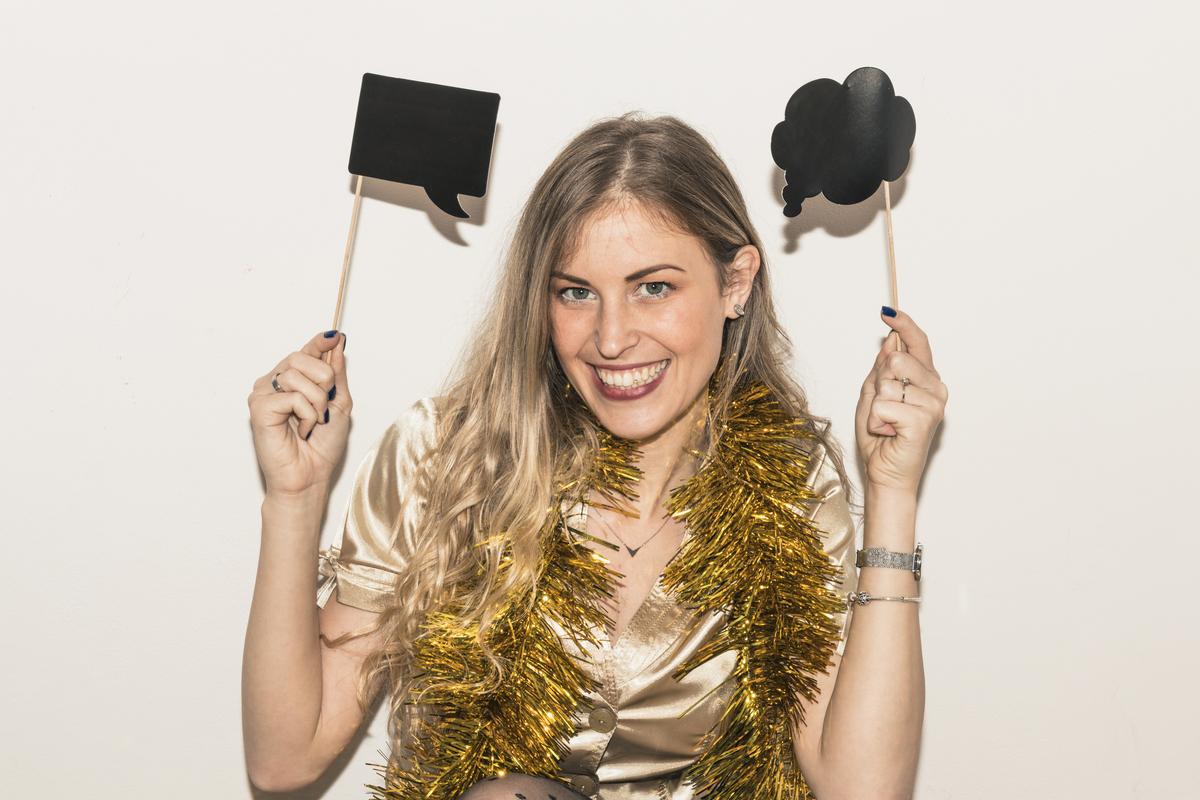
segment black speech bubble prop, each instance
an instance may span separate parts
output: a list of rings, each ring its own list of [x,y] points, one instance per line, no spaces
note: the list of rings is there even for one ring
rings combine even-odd
[[[863,67],[852,71],[842,84],[824,77],[805,84],[795,91],[785,107],[785,119],[774,127],[771,139],[771,153],[776,164],[785,171],[786,186],[783,191],[785,217],[798,216],[804,200],[822,192],[829,201],[844,205],[856,204],[876,193],[881,182],[898,180],[908,166],[909,152],[915,137],[915,116],[908,100],[895,94],[890,78],[883,71],[873,67]]]
[[[349,162],[349,173],[423,187],[432,202],[447,214],[460,218],[469,218],[457,200],[459,194],[482,198],[486,190],[500,94],[368,73],[363,74]]]

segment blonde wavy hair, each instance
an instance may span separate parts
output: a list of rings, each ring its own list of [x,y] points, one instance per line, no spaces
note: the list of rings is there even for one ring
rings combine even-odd
[[[674,116],[645,117],[636,111],[596,122],[571,140],[544,171],[524,206],[503,263],[498,292],[437,398],[436,445],[420,467],[413,495],[426,504],[411,540],[394,536],[409,564],[397,583],[393,602],[370,629],[383,631],[382,646],[364,661],[357,697],[365,715],[379,686],[392,687],[389,722],[392,751],[388,765],[400,765],[414,713],[423,713],[411,696],[412,645],[428,612],[455,597],[470,610],[462,620],[480,624],[479,642],[494,668],[493,680],[503,680],[505,667],[487,647],[484,635],[507,595],[534,585],[540,550],[539,538],[557,482],[583,477],[598,441],[593,418],[564,397],[567,382],[550,343],[549,303],[551,269],[571,259],[588,220],[632,200],[670,229],[696,236],[705,246],[724,292],[733,255],[747,243],[756,246],[762,260],[742,317],[726,321],[708,428],[718,432],[732,394],[747,382],[761,382],[824,443],[849,499],[852,494],[839,445],[828,433],[829,419],[810,415],[804,390],[788,375],[792,346],[776,315],[763,247],[728,167],[701,133]],[[505,543],[511,546],[512,564],[508,580],[501,584],[495,575]],[[499,534],[497,545],[480,545]]]

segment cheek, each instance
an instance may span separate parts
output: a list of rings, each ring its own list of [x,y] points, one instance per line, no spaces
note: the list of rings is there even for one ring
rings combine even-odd
[[[715,346],[719,351],[723,318],[709,307],[702,308],[681,305],[660,317],[661,340],[677,353],[705,353]]]
[[[552,305],[549,317],[551,344],[560,358],[570,356],[578,350],[582,327],[578,315],[565,314]]]

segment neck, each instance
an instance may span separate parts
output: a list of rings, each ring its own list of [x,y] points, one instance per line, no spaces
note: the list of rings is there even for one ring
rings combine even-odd
[[[641,477],[636,486],[639,497],[637,504],[639,515],[643,520],[659,518],[671,490],[693,475],[699,467],[699,461],[686,452],[687,447],[697,447],[705,424],[707,408],[707,391],[702,391],[690,408],[665,430],[651,438],[639,442],[638,447],[642,454],[636,466],[641,470]]]

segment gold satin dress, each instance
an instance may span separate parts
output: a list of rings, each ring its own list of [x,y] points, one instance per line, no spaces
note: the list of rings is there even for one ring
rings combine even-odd
[[[681,772],[702,753],[705,735],[717,724],[730,698],[736,653],[728,650],[695,669],[680,682],[670,674],[710,639],[726,621],[720,612],[704,618],[679,605],[664,589],[661,575],[616,642],[610,642],[602,625],[596,632],[600,645],[580,650],[569,637],[561,636],[567,652],[581,660],[601,687],[581,702],[568,754],[559,762],[559,780],[586,796],[609,800],[693,800],[693,792]],[[435,398],[424,398],[396,417],[358,467],[345,516],[341,542],[319,551],[317,604],[322,608],[335,589],[340,603],[378,612],[390,601],[395,574],[405,568],[415,526],[424,505],[420,497],[401,503],[411,490],[414,469],[434,442]],[[837,473],[822,447],[813,456],[809,482],[818,500],[809,507],[830,558],[841,570],[841,582],[833,587],[842,595],[857,588],[855,563],[856,531]],[[583,502],[565,510],[578,528],[585,529],[588,507]],[[836,652],[843,653],[850,620],[847,610],[836,616],[842,629]],[[390,532],[397,516],[404,515],[395,545]]]

